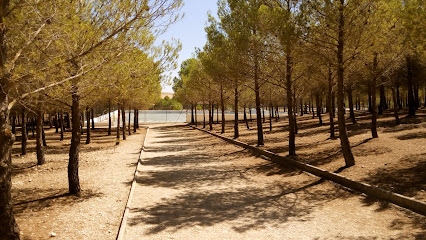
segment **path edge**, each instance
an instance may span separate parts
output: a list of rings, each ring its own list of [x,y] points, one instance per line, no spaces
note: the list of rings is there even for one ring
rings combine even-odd
[[[350,189],[360,192],[378,199],[385,200],[399,206],[420,214],[426,216],[426,203],[400,194],[385,190],[375,186],[365,183],[356,181],[335,173],[330,172],[317,167],[294,160],[288,157],[281,156],[269,151],[260,149],[254,146],[229,138],[217,134],[200,128],[189,125],[186,125],[192,128],[209,134],[233,144],[244,148],[261,155],[268,157],[272,161],[281,165],[291,166],[297,169],[310,173],[314,175],[331,181]]]
[[[131,187],[128,197],[124,212],[122,216],[121,221],[116,239],[117,240],[122,240],[124,239],[125,229],[127,224],[127,220],[130,208],[130,206],[135,187],[136,183],[136,178],[137,172],[141,163],[141,156],[145,149],[145,143],[148,136],[149,131],[149,127],[146,127],[146,132],[139,155],[137,162],[137,165],[135,170]]]

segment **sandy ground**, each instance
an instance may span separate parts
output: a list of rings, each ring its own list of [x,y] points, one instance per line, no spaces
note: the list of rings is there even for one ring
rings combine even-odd
[[[371,136],[369,116],[362,112],[357,113],[357,123],[353,124],[348,120],[348,133],[356,163],[353,167],[343,170],[340,174],[355,180],[364,182],[426,202],[426,109],[422,108],[417,113],[417,117],[407,119],[405,114],[401,114],[401,125],[395,125],[392,113],[388,112],[378,118],[378,138],[372,140]],[[317,118],[313,119],[311,114],[298,118],[298,124],[299,132],[296,136],[296,151],[299,160],[333,172],[345,165],[340,146],[339,138],[333,139],[329,138],[328,114],[323,114],[323,125],[319,125]],[[279,122],[273,121],[273,130],[269,130],[269,119],[263,124],[265,145],[261,147],[284,156],[288,155],[288,118],[280,118]],[[257,144],[257,135],[256,122],[250,122],[250,130],[246,129],[244,122],[240,126],[240,141],[255,145]],[[227,122],[225,136],[233,138],[233,122]],[[215,124],[213,132],[220,133],[221,124]],[[339,134],[336,126],[336,136]]]
[[[52,130],[47,130],[46,164],[39,166],[35,166],[36,160],[34,139],[29,139],[28,155],[20,156],[20,143],[16,142],[13,148],[13,182],[12,195],[15,203],[14,210],[21,232],[22,239],[50,239],[52,232],[56,235],[55,239],[115,239],[130,189],[131,183],[146,130],[141,128],[138,133],[131,136],[125,141],[121,141],[120,145],[115,147],[115,136],[108,136],[104,130],[98,129],[92,132],[92,143],[88,145],[84,144],[85,136],[83,134],[79,171],[82,196],[78,197],[67,195],[68,190],[67,169],[70,140],[70,133],[66,132],[64,141],[59,143],[59,135]]]
[[[293,169],[287,169],[256,156],[247,151],[204,133],[184,126],[175,126],[153,125],[149,132],[146,144],[146,148],[137,176],[137,183],[132,201],[125,239],[426,239],[426,218],[393,205],[373,200],[356,193],[349,192],[328,181],[320,182],[318,178]],[[313,146],[321,146],[321,141],[330,141],[329,145],[334,146],[336,140],[329,140],[319,131],[319,136],[311,135]],[[364,166],[363,171],[374,171],[383,167],[383,162],[376,167]],[[300,138],[297,146],[301,157],[304,148],[308,156],[309,146],[302,148]],[[329,162],[337,162],[336,166],[342,166],[342,159],[337,155]],[[252,140],[251,131],[242,136],[242,140]],[[358,165],[366,165],[358,156],[362,153],[357,153]],[[391,162],[385,159],[388,164],[394,166],[397,162]],[[268,143],[272,142],[270,136],[266,136]],[[418,196],[418,187],[413,195]],[[376,140],[372,140],[367,143],[371,145]],[[378,134],[384,135],[382,128]],[[416,151],[409,154],[422,154]],[[266,145],[269,149],[275,145]],[[358,177],[363,178],[370,174]]]

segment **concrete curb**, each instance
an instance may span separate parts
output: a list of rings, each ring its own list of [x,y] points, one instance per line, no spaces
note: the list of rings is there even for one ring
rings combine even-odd
[[[127,202],[121,221],[116,239],[117,240],[122,240],[124,237],[125,230],[127,222],[128,214],[129,214],[130,206],[136,183],[136,177],[138,169],[140,165],[142,153],[144,152],[146,139],[147,139],[149,130],[148,126],[147,129],[145,136],[140,153],[138,158],[138,162],[135,170],[133,179],[130,192],[129,193]]]
[[[259,149],[258,148],[236,140],[232,139],[192,126],[188,125],[193,128],[204,132],[233,144],[244,148],[261,155],[268,157],[272,161],[282,165],[291,166],[298,169],[312,174],[319,177],[332,181],[350,189],[367,194],[369,196],[388,201],[394,204],[412,211],[426,216],[426,203],[397,193],[392,192],[364,183],[356,181],[335,173],[329,172],[311,165],[296,161],[287,157],[280,156],[270,151]]]

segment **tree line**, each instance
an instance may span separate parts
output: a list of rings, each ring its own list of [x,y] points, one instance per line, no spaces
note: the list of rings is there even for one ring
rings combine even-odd
[[[164,74],[175,67],[175,60],[181,47],[179,41],[163,42],[160,47],[155,44],[157,37],[183,16],[179,11],[183,4],[181,0],[157,0],[147,1],[125,0],[77,0],[58,1],[46,0],[2,0],[0,4],[0,189],[0,239],[20,239],[19,232],[13,213],[13,205],[11,197],[11,181],[12,165],[11,150],[17,134],[21,134],[22,154],[27,154],[26,143],[28,131],[35,131],[37,159],[38,164],[45,163],[43,147],[47,144],[44,137],[44,124],[54,125],[62,140],[65,129],[71,130],[71,144],[69,152],[68,171],[69,193],[79,195],[81,191],[78,174],[79,158],[83,121],[82,114],[87,118],[86,143],[90,144],[90,130],[93,125],[94,109],[109,110],[116,108],[119,114],[117,126],[120,126],[120,114],[123,128],[117,127],[117,138],[125,138],[127,129],[131,133],[130,124],[126,127],[125,109],[133,109],[137,118],[137,109],[149,107],[157,101],[161,91],[161,84],[167,76]],[[108,134],[111,135],[111,117]]]
[[[246,109],[256,108],[257,145],[264,145],[264,139],[262,122],[265,120],[264,109],[269,108],[271,115],[279,116],[278,107],[286,108],[289,122],[288,155],[296,156],[297,119],[309,110],[318,116],[319,122],[323,124],[321,115],[325,109],[329,116],[330,137],[335,138],[335,118],[337,113],[338,136],[347,168],[355,164],[347,132],[345,114],[348,107],[350,120],[354,125],[357,121],[354,110],[361,109],[361,103],[368,105],[371,122],[371,137],[377,138],[377,115],[388,109],[394,113],[396,125],[400,123],[399,110],[407,106],[409,117],[415,115],[422,102],[426,105],[426,56],[425,52],[426,40],[425,32],[426,16],[424,2],[419,0],[247,0],[219,0],[217,18],[210,15],[206,28],[207,42],[203,48],[196,51],[196,57],[189,59],[182,63],[179,76],[174,79],[174,89],[177,99],[193,109],[201,104],[205,118],[205,109],[208,113],[207,119],[211,130],[215,105],[222,112],[221,133],[225,133],[225,109],[230,108],[235,111],[234,138],[239,138],[239,125],[238,112],[243,108],[247,128]]]

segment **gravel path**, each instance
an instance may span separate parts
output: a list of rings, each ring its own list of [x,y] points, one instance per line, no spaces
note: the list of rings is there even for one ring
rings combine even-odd
[[[124,239],[393,239],[426,239],[426,218],[386,203],[375,201],[347,191],[329,182],[320,182],[318,178],[293,169],[286,169],[255,156],[243,149],[226,143],[216,138],[184,126],[172,125],[152,125],[146,143],[146,151],[142,156],[142,163],[138,170],[136,187],[133,197]]]

